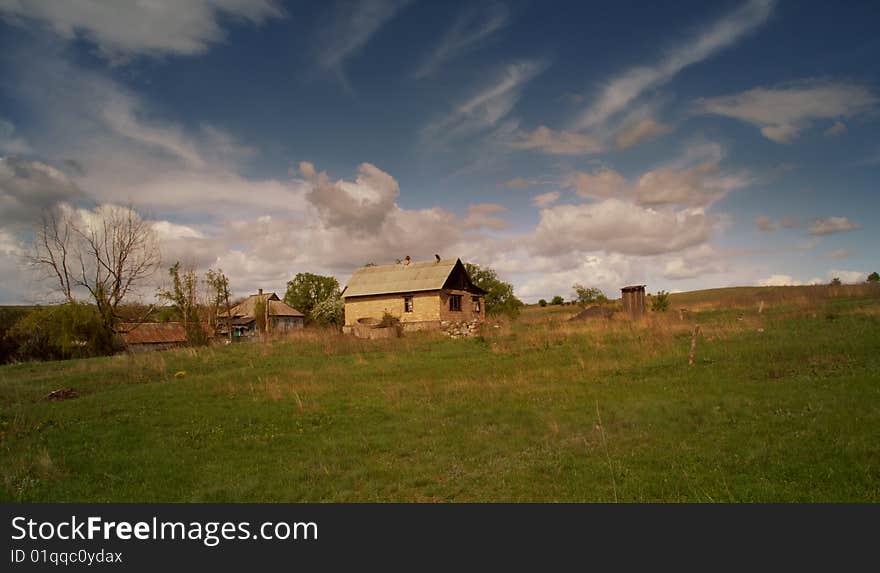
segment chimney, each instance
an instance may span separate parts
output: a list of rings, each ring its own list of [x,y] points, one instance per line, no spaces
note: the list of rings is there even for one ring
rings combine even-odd
[[[258,289],[258,293],[261,297],[263,294],[263,289],[261,288]]]

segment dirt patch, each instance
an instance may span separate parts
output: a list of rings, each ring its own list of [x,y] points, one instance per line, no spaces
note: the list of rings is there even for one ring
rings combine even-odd
[[[568,320],[573,321],[579,321],[603,318],[608,319],[613,315],[614,311],[608,307],[600,306],[591,306],[582,311]]]
[[[48,401],[58,401],[72,399],[76,398],[80,395],[73,389],[71,388],[64,388],[53,391],[44,396],[43,400]]]

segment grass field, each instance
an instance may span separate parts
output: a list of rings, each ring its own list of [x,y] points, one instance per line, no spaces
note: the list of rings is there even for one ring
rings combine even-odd
[[[418,501],[880,501],[880,300],[877,289],[829,291],[769,291],[690,293],[673,296],[673,309],[635,324],[616,315],[611,321],[566,322],[576,307],[528,308],[517,321],[488,327],[483,337],[456,341],[429,334],[394,340],[362,341],[323,331],[307,331],[292,339],[64,362],[18,364],[0,367],[0,497],[4,501]],[[49,402],[42,397],[59,388],[75,388],[79,398]],[[694,366],[687,365],[693,325],[701,325]],[[691,311],[681,316],[675,308],[684,305]]]

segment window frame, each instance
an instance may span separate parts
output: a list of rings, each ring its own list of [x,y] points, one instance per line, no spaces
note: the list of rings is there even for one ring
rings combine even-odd
[[[404,313],[414,313],[414,296],[404,296]]]
[[[472,301],[472,306],[473,312],[480,313],[481,313],[482,301],[482,297],[478,296],[473,296],[471,297]]]
[[[458,294],[451,294],[449,298],[449,312],[462,312],[462,295]]]

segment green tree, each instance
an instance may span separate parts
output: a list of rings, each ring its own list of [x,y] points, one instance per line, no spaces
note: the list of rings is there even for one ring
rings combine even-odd
[[[547,302],[545,299],[540,299],[538,302],[539,306],[542,307],[546,307],[548,303]]]
[[[283,301],[303,313],[309,322],[316,322],[312,312],[317,304],[327,299],[338,298],[340,294],[338,281],[333,277],[307,273],[298,273],[292,280],[287,283],[287,289]]]
[[[866,283],[867,282],[873,284],[875,284],[880,283],[880,275],[879,273],[875,271],[868,275]]]
[[[668,310],[670,303],[669,297],[669,293],[663,290],[659,290],[656,294],[652,299],[652,311],[659,312],[664,312]]]
[[[564,303],[564,299],[561,295],[556,295],[551,299],[550,304],[553,305],[561,305]]]
[[[607,302],[607,298],[601,290],[595,287],[586,287],[579,283],[574,283],[572,287],[575,292],[575,301],[580,305],[585,306],[590,304],[594,304]]]
[[[839,277],[835,277],[831,280],[830,285],[833,286],[840,286],[842,283],[841,279]]]
[[[518,315],[523,304],[514,294],[512,285],[499,279],[495,270],[488,267],[484,267],[471,263],[466,263],[465,267],[472,282],[480,288],[486,291],[484,297],[487,315],[507,315],[514,318]]]
[[[180,263],[176,262],[169,270],[172,284],[171,289],[160,288],[157,294],[158,298],[165,300],[170,304],[179,318],[183,322],[187,340],[190,344],[197,345],[206,344],[208,340],[199,318],[197,296],[198,278],[194,270],[190,269],[181,272]]]
[[[325,325],[342,325],[344,321],[344,304],[342,298],[337,294],[316,303],[311,312],[312,319],[316,324]]]
[[[214,318],[218,315],[221,308],[225,310],[225,320],[228,339],[232,341],[231,308],[229,282],[228,277],[223,273],[222,269],[209,269],[206,274],[206,281],[209,286],[211,294],[213,310],[211,314]]]

